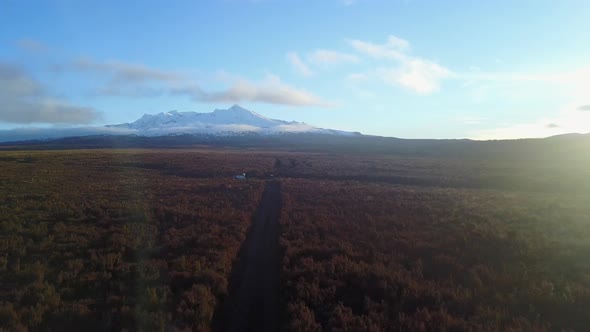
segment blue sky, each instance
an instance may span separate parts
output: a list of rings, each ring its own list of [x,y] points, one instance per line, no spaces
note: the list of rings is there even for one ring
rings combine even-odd
[[[96,125],[134,121],[143,114],[174,110],[207,112],[237,104],[272,118],[302,121],[322,127],[359,131],[368,134],[413,138],[475,138],[480,139],[548,136],[568,132],[590,132],[590,1],[495,1],[347,0],[281,1],[277,0],[177,1],[36,1],[0,0],[0,128]]]

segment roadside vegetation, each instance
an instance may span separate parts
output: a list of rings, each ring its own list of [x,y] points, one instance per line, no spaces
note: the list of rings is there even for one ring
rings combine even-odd
[[[233,181],[230,174],[249,166],[247,157],[229,158],[221,154],[151,152],[131,151],[50,152],[2,153],[0,159],[0,327],[6,331],[29,330],[68,330],[85,331],[110,330],[208,330],[216,308],[227,294],[228,280],[234,260],[247,231],[262,190],[262,181]]]
[[[230,281],[267,181],[279,182],[282,202],[279,231],[280,283],[279,323],[285,331],[586,331],[589,325],[590,291],[590,164],[582,162],[466,159],[400,156],[363,153],[314,153],[206,148],[198,149],[132,150],[0,151],[0,331],[89,330],[212,331],[230,294]],[[247,173],[247,180],[235,180],[233,175]]]
[[[411,159],[351,160],[344,162],[338,155],[331,158],[307,158],[293,161],[292,172],[300,175],[283,180],[282,234],[280,238],[283,254],[281,273],[284,330],[293,331],[586,331],[589,323],[590,281],[590,198],[584,165],[549,165],[500,162],[448,161],[441,159]],[[567,167],[578,167],[576,172],[564,174]]]

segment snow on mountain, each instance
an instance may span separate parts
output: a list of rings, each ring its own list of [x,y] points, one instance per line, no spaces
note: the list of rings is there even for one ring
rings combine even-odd
[[[289,124],[288,122],[280,120],[270,119],[251,111],[244,109],[236,104],[228,109],[217,109],[210,113],[184,112],[173,111],[160,113],[155,115],[146,114],[134,122],[126,124],[116,125],[116,127],[123,127],[142,131],[148,130],[177,127],[181,128],[220,125],[245,125],[263,128],[267,128],[279,125]]]
[[[6,130],[0,130],[0,142],[16,141],[38,139],[51,139],[69,137],[100,135],[118,135],[158,136],[186,134],[205,135],[230,136],[247,134],[274,135],[289,133],[308,133],[351,136],[361,134],[350,132],[319,128],[300,122],[271,119],[235,105],[227,109],[217,109],[209,113],[185,112],[173,111],[159,113],[155,115],[146,114],[134,122],[96,127],[44,128],[21,128]]]
[[[173,134],[222,134],[227,135],[249,133],[268,134],[291,133],[315,133],[345,135],[354,135],[355,133],[314,127],[301,122],[278,120],[265,117],[259,114],[236,105],[226,109],[217,109],[210,113],[182,112],[177,111],[163,112],[153,115],[146,114],[134,122],[108,126],[106,127],[134,130],[139,135],[153,136]]]

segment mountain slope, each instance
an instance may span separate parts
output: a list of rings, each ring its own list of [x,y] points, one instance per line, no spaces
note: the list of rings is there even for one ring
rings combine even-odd
[[[221,125],[244,125],[263,128],[267,128],[282,125],[287,125],[300,124],[297,122],[289,122],[281,120],[270,119],[251,111],[244,109],[236,104],[228,109],[217,109],[210,113],[182,112],[174,111],[164,112],[154,115],[146,114],[136,121],[131,123],[112,126],[110,127],[122,127],[139,130],[148,130],[177,127],[182,128]]]
[[[102,135],[111,136],[120,136],[129,135],[144,136],[191,135],[237,136],[248,135],[277,135],[289,133],[304,133],[345,136],[357,136],[361,133],[319,128],[304,123],[267,118],[259,114],[235,105],[227,109],[217,109],[209,113],[185,112],[174,111],[164,112],[154,115],[146,114],[134,122],[96,127],[46,128],[21,128],[6,130],[0,130],[0,142],[21,141],[40,139],[53,139]]]
[[[106,127],[134,130],[140,135],[154,136],[170,134],[218,134],[231,135],[249,133],[267,134],[290,133],[312,133],[346,135],[353,135],[354,133],[336,130],[319,128],[295,121],[291,122],[269,118],[235,105],[227,109],[217,109],[209,113],[185,112],[171,111],[152,115],[146,114],[134,122],[108,126]]]

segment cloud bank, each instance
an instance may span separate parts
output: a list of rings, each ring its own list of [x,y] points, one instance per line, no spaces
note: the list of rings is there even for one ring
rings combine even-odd
[[[230,88],[218,92],[202,93],[196,97],[199,101],[218,102],[233,102],[238,103],[246,101],[249,102],[261,102],[273,104],[279,104],[295,106],[309,106],[332,107],[331,103],[326,102],[310,93],[304,90],[299,90],[284,83],[276,76],[269,75],[266,79],[261,82],[254,82],[242,79],[234,83]]]
[[[430,94],[440,90],[441,82],[445,79],[452,77],[453,74],[451,70],[433,61],[410,55],[408,52],[410,46],[409,42],[401,38],[394,36],[389,36],[386,42],[382,44],[377,44],[360,40],[348,40],[348,43],[359,53],[374,59],[390,61],[392,65],[386,65],[378,67],[368,73],[367,75],[378,78],[383,82],[390,85],[399,86],[419,94]]]
[[[347,45],[354,50],[356,54],[348,53],[325,49],[319,49],[309,52],[304,60],[295,52],[288,53],[287,58],[295,70],[303,76],[310,76],[320,70],[332,65],[353,64],[365,64],[365,68],[347,76],[349,81],[357,83],[371,79],[393,86],[400,87],[418,94],[426,95],[439,91],[443,80],[456,76],[451,70],[439,64],[434,61],[415,56],[410,54],[410,43],[405,39],[391,35],[381,44],[355,39],[346,39]],[[362,61],[366,59],[374,61]]]
[[[279,77],[272,75],[268,75],[264,80],[257,82],[239,78],[228,88],[220,91],[208,92],[202,90],[199,86],[195,85],[172,89],[171,92],[177,95],[184,95],[189,96],[197,101],[206,102],[226,102],[230,103],[253,102],[258,102],[294,106],[308,106],[333,107],[332,103],[325,101],[309,92],[292,87],[281,81]]]
[[[18,67],[8,63],[0,62],[0,122],[19,124],[44,123],[51,124],[80,124],[91,123],[99,117],[99,113],[94,108],[73,105],[64,100],[53,98],[47,94],[46,89],[39,83]]]
[[[74,61],[73,66],[75,69],[83,71],[89,71],[109,75],[111,82],[116,84],[121,83],[135,83],[158,82],[182,82],[185,78],[180,74],[172,71],[168,71],[151,68],[144,65],[138,64],[127,63],[119,61],[110,61],[100,62],[85,58],[81,58]]]
[[[318,128],[302,123],[293,123],[264,128],[251,125],[239,124],[223,124],[219,125],[203,124],[202,126],[180,127],[171,127],[141,130],[118,127],[90,127],[58,128],[19,128],[7,130],[0,130],[0,142],[10,142],[32,140],[38,140],[53,139],[67,137],[78,137],[102,135],[120,135],[159,136],[175,134],[213,134],[222,135],[234,133],[256,133],[267,135],[286,133],[301,133],[305,132],[316,133],[324,133],[329,132],[344,135],[353,135],[353,133],[327,129]]]
[[[95,91],[98,95],[115,96],[142,97],[156,97],[162,95],[186,96],[200,102],[226,102],[230,103],[251,102],[296,106],[310,106],[329,107],[331,104],[307,91],[293,87],[285,83],[277,76],[269,75],[262,81],[252,81],[240,78],[232,78],[228,88],[218,91],[206,91],[189,77],[176,72],[156,69],[144,65],[127,63],[116,61],[99,62],[87,59],[79,59],[70,68],[79,71],[90,72],[107,77],[107,83]],[[297,59],[297,55],[293,53],[293,61]],[[305,68],[299,68],[305,72]]]

